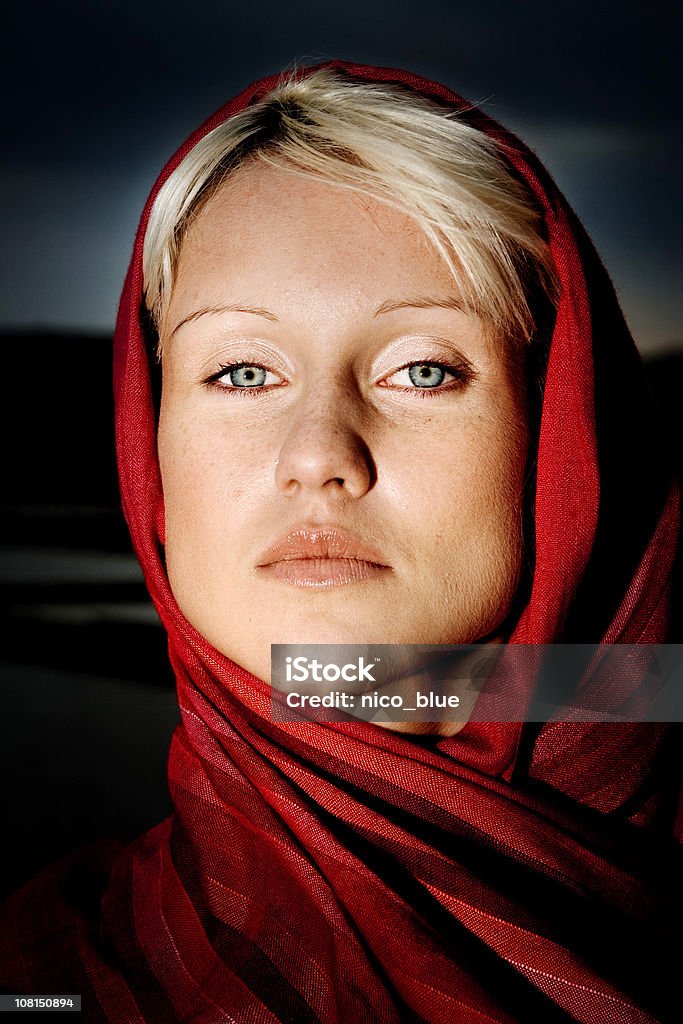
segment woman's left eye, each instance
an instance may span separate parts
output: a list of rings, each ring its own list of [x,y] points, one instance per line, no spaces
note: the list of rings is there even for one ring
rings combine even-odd
[[[210,383],[220,386],[226,389],[238,389],[242,390],[262,388],[281,383],[281,378],[264,367],[257,364],[242,363],[224,367],[210,378]]]
[[[381,384],[410,389],[435,390],[463,377],[452,369],[438,363],[426,362],[422,363],[412,363],[394,372],[383,380]]]

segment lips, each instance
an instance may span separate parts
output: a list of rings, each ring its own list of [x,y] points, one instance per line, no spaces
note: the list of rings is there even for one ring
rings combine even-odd
[[[378,577],[392,571],[380,553],[363,542],[353,534],[338,528],[311,528],[305,527],[290,531],[271,546],[260,557],[257,567],[260,572],[295,586],[328,587],[357,583]]]

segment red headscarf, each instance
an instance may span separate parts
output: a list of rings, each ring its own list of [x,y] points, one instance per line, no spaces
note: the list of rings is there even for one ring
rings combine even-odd
[[[219,653],[185,621],[171,594],[163,560],[163,510],[149,349],[142,323],[142,246],[150,208],[162,183],[201,137],[278,84],[275,76],[250,86],[194,132],[163,170],[143,213],[119,311],[115,342],[117,448],[124,510],[152,598],[167,630],[182,714],[168,760],[174,815],[122,851],[111,849],[73,858],[39,877],[9,903],[0,944],[0,963],[6,990],[81,992],[87,1021],[352,1023],[420,1020],[457,1024],[575,1020],[593,1024],[665,1022],[673,992],[663,968],[675,940],[670,901],[678,860],[672,833],[676,777],[670,732],[660,725],[551,723],[541,727],[470,722],[459,735],[424,746],[368,723],[271,722],[269,687]],[[678,532],[678,492],[664,459],[640,364],[607,276],[579,224],[539,162],[516,138],[445,88],[407,72],[335,62],[328,65],[342,74],[401,84],[460,109],[483,132],[505,143],[507,156],[543,211],[562,295],[549,354],[538,448],[535,569],[530,599],[514,631],[513,643],[587,642],[650,643],[666,640],[672,567]]]

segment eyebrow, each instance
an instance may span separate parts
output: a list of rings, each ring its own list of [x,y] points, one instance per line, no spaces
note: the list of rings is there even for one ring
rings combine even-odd
[[[388,300],[381,304],[373,314],[373,318],[402,308],[431,308],[435,307],[455,309],[459,311],[465,311],[465,307],[462,301],[453,296],[438,297],[418,296],[410,299],[400,300]],[[242,303],[225,304],[202,307],[182,319],[175,327],[169,337],[173,337],[178,330],[186,324],[206,315],[218,315],[228,312],[245,313],[262,317],[272,322],[279,322],[279,317],[273,312],[261,307],[257,307]]]
[[[435,307],[455,309],[459,311],[465,311],[465,307],[463,301],[453,296],[434,297],[426,296],[419,296],[409,299],[396,301],[388,300],[381,305],[372,316],[376,317],[385,313],[404,308],[430,308]]]
[[[178,330],[186,324],[206,315],[218,315],[227,312],[235,312],[252,314],[263,317],[271,321],[279,321],[277,315],[263,308],[256,307],[241,303],[232,303],[219,305],[203,307],[182,319],[174,328],[169,337],[173,337]]]

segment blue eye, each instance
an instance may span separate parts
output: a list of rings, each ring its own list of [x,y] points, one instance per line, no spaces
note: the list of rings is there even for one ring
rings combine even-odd
[[[464,373],[438,363],[424,362],[410,364],[396,371],[385,379],[385,385],[401,388],[405,390],[414,390],[419,389],[423,391],[436,390],[455,381],[464,377]]]
[[[443,383],[446,375],[444,368],[435,364],[424,363],[426,364],[415,364],[407,368],[410,381],[417,387],[425,388],[436,387]]]
[[[231,385],[235,387],[259,387],[265,384],[267,373],[264,367],[243,365],[230,369],[224,376],[228,377]]]
[[[211,377],[208,382],[226,391],[235,390],[247,391],[260,389],[281,383],[281,378],[262,366],[255,364],[240,363],[222,367],[220,371]]]

